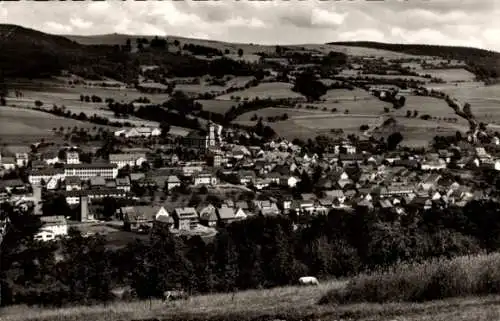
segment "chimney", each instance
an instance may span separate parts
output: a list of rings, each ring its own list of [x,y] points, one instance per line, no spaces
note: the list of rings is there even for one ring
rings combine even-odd
[[[34,209],[34,214],[37,215],[42,215],[42,190],[40,186],[35,186],[35,185],[32,187],[33,191],[33,199],[35,204]]]
[[[86,196],[81,196],[80,203],[81,207],[80,220],[82,222],[86,222],[92,219],[91,216],[90,214],[89,216],[88,205],[88,197]]]

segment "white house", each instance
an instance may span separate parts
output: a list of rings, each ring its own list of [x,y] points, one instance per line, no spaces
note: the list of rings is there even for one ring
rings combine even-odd
[[[168,177],[166,182],[167,190],[170,190],[181,185],[181,182],[177,176],[173,175],[172,175]]]
[[[22,167],[27,166],[29,159],[29,157],[27,153],[16,153],[15,155],[16,165],[20,167]]]
[[[98,163],[94,163],[90,164],[66,164],[64,168],[64,172],[65,176],[77,176],[83,180],[87,180],[95,176],[101,176],[107,179],[115,179],[118,174],[118,168],[116,164]]]
[[[79,153],[76,151],[67,151],[66,154],[66,163],[69,164],[80,164]]]
[[[159,136],[161,133],[161,129],[157,128],[147,127],[135,127],[137,128],[133,128],[126,130],[119,130],[114,132],[114,135],[117,137],[123,136],[127,138],[146,137],[150,137]]]
[[[109,160],[111,164],[115,164],[119,167],[117,168],[120,169],[128,165],[128,166],[132,167],[136,166],[140,166],[145,162],[147,162],[146,154],[142,153],[127,153],[123,154],[110,154],[109,156]]]
[[[194,184],[195,186],[202,185],[216,185],[217,183],[217,177],[213,175],[210,173],[205,173],[201,172],[196,174],[194,180]]]
[[[51,241],[63,237],[67,236],[68,232],[68,225],[65,216],[44,216],[40,218],[42,226],[37,234],[34,236],[35,240],[44,241]]]

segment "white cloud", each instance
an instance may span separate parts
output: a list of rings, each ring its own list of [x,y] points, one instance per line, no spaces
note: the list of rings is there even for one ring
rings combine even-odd
[[[49,22],[45,22],[45,25],[51,33],[54,33],[67,34],[72,32],[72,27],[67,25],[61,24],[57,22],[51,21],[47,21]]]
[[[71,17],[70,22],[75,28],[82,29],[87,29],[91,27],[92,27],[93,23],[92,21],[87,21],[77,17],[76,18],[72,18]]]

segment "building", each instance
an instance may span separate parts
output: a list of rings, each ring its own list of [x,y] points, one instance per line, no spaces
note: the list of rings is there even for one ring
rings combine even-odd
[[[126,153],[122,154],[110,154],[109,156],[109,160],[111,164],[115,164],[119,167],[117,168],[120,169],[128,165],[128,166],[132,167],[136,166],[140,166],[145,162],[147,162],[146,154],[144,153]]]
[[[64,170],[64,176],[76,176],[83,180],[87,180],[93,177],[97,176],[101,176],[107,179],[115,179],[118,174],[118,168],[116,164],[96,163],[90,164],[69,164],[65,165]]]
[[[204,185],[216,185],[217,183],[217,177],[211,173],[204,172],[200,172],[200,173],[195,174],[194,180],[194,184],[195,186]]]
[[[171,190],[172,189],[180,186],[181,184],[181,182],[178,177],[174,175],[169,175],[166,181],[166,184],[167,190]]]
[[[195,209],[191,207],[186,207],[182,208],[175,208],[173,216],[175,227],[180,230],[191,230],[196,228],[199,223],[199,218],[197,213]]]
[[[65,181],[66,191],[78,190],[81,190],[81,187],[82,183],[79,177],[75,176],[69,176],[65,178],[64,183]]]
[[[27,153],[16,153],[15,156],[16,165],[19,167],[23,167],[27,166],[27,165],[29,161],[29,157]]]
[[[126,130],[119,130],[114,132],[115,137],[120,137],[122,136],[128,138],[149,137],[153,137],[160,136],[161,134],[161,130],[160,128],[148,127],[135,127],[137,128],[133,128]]]
[[[69,164],[80,164],[79,153],[76,151],[67,151],[66,154],[66,163]]]
[[[68,225],[65,216],[44,216],[39,218],[42,222],[42,226],[39,231],[34,237],[35,240],[44,241],[50,241],[55,240],[59,238],[67,236],[68,232]]]
[[[122,207],[120,210],[123,220],[125,229],[130,231],[143,232],[148,230],[152,227],[155,222],[159,222],[164,223],[170,226],[175,222],[168,212],[163,206],[130,206],[128,207]]]
[[[30,184],[38,186],[44,185],[48,190],[52,190],[56,189],[61,181],[65,179],[64,170],[57,168],[45,168],[43,169],[38,169],[32,170],[29,174],[28,179]]]
[[[120,189],[126,192],[130,192],[131,186],[130,178],[127,176],[128,177],[121,178],[117,178],[116,181],[116,188],[119,189]]]
[[[118,198],[125,198],[129,195],[124,190],[116,188],[99,188],[101,189],[89,190],[75,190],[63,192],[69,205],[79,205],[81,197],[86,197],[91,200],[102,199],[107,197]]]

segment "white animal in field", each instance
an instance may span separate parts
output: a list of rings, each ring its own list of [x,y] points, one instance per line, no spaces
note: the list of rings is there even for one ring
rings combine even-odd
[[[309,276],[299,277],[299,284],[302,285],[319,285],[319,282],[316,277]]]
[[[185,292],[181,290],[173,290],[169,291],[165,291],[163,295],[163,302],[165,303],[169,301],[184,300],[188,299],[189,297],[188,293]]]

